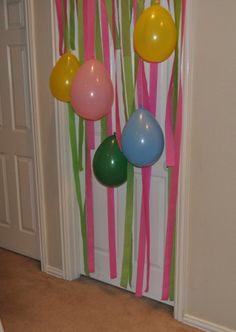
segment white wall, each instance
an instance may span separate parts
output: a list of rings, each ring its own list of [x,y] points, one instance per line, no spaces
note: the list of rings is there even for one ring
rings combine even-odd
[[[193,47],[193,60],[192,64],[193,78],[192,118],[190,186],[189,245],[188,251],[187,300],[185,312],[198,318],[236,330],[236,147],[236,40],[235,36],[236,28],[236,0],[199,0],[193,2],[193,39],[191,43]]]

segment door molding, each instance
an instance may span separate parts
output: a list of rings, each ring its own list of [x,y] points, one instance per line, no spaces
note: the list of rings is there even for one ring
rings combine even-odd
[[[54,98],[54,109],[56,129],[57,155],[57,163],[58,177],[60,218],[62,266],[62,277],[67,280],[72,280],[78,278],[80,275],[80,257],[79,218],[78,207],[74,187],[74,179],[71,156],[69,137],[69,132],[68,117],[67,104],[58,101]],[[59,56],[57,43],[58,39],[58,32],[56,15],[55,0],[50,0],[51,8],[52,45],[53,63],[55,63]]]
[[[42,161],[42,149],[40,136],[40,121],[39,116],[38,93],[37,82],[36,59],[36,51],[34,25],[34,16],[33,1],[29,0],[25,0],[25,19],[27,39],[27,50],[29,59],[29,63],[28,67],[29,71],[29,87],[32,98],[31,97],[32,122],[33,144],[34,154],[35,160],[34,164],[35,178],[36,187],[37,207],[37,211],[39,234],[40,255],[41,261],[41,269],[46,272],[48,264],[47,245],[46,222],[46,212],[44,196],[44,181]]]
[[[177,205],[176,242],[176,266],[175,289],[175,294],[174,317],[178,320],[186,323],[184,311],[186,307],[187,277],[186,279],[188,256],[188,233],[189,211],[189,195],[190,183],[189,179],[190,169],[190,162],[189,157],[191,149],[190,141],[191,131],[191,111],[192,89],[192,58],[193,54],[192,47],[192,0],[188,0],[186,10],[185,39],[183,53],[183,62],[181,65],[183,76],[183,127],[179,187],[179,192]],[[70,280],[80,277],[81,267],[79,253],[80,247],[80,236],[78,224],[79,217],[77,203],[74,190],[74,179],[72,170],[71,155],[69,145],[69,137],[67,113],[65,104],[55,100],[55,114],[57,145],[57,154],[58,158],[57,162],[60,199],[60,219],[61,235],[62,257],[62,272],[61,276],[65,279]],[[54,60],[58,57],[58,48],[56,42],[58,39],[57,24],[55,14],[54,2],[51,0],[52,32],[53,42],[52,49]],[[25,1],[30,2],[30,0]]]
[[[177,320],[184,322],[187,292],[188,253],[189,243],[189,202],[190,180],[190,159],[189,157],[191,153],[191,129],[192,107],[192,77],[193,41],[192,25],[193,7],[193,0],[188,0],[186,3],[186,11],[185,32],[183,52],[183,57],[181,67],[183,78],[183,113],[182,136],[179,182],[179,187],[176,217],[176,254],[175,289],[175,295],[174,316]]]
[[[54,100],[54,110],[56,129],[56,136],[57,162],[56,164],[58,175],[60,218],[59,218],[61,238],[61,244],[62,268],[60,269],[50,265],[48,259],[47,236],[47,226],[46,209],[44,193],[44,179],[42,159],[42,151],[39,113],[40,115],[37,80],[37,67],[36,46],[34,14],[34,2],[30,0],[25,0],[26,27],[28,51],[29,63],[29,84],[31,96],[33,143],[35,158],[35,165],[37,205],[37,212],[39,232],[41,266],[41,270],[47,273],[63,279],[71,280],[79,277],[79,243],[78,230],[75,222],[79,219],[76,215],[76,207],[72,169],[68,138],[69,137],[67,115],[65,104],[59,102]],[[57,30],[54,4],[54,0],[50,0],[51,21],[53,46],[52,44],[52,51],[54,63],[58,55],[56,50]]]

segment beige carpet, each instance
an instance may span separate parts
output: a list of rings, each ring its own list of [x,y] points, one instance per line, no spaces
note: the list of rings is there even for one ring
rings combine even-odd
[[[79,331],[88,332],[127,332],[153,332],[193,332],[198,330],[183,325],[179,323],[172,318],[172,309],[168,306],[144,298],[138,299],[132,294],[116,288],[85,278],[70,282],[58,279],[41,272],[39,262],[33,260],[10,252],[5,250],[0,249],[0,315],[3,327],[5,332],[52,332],[75,332]]]

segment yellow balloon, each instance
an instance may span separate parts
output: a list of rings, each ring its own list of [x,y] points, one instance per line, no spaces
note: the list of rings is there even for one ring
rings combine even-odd
[[[70,101],[70,90],[72,82],[78,70],[80,65],[79,61],[71,52],[67,52],[59,58],[52,71],[50,77],[50,89],[53,96],[61,101],[68,102]]]
[[[158,4],[154,4],[147,9],[141,14],[136,23],[134,30],[134,47],[137,54],[146,61],[151,62],[161,62],[167,59],[171,54],[175,48],[177,40],[177,32],[175,24],[171,16],[167,10]]]

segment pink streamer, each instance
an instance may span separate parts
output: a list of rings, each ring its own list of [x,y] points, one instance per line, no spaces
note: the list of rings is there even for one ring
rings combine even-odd
[[[59,38],[59,54],[62,55],[63,55],[64,51],[63,47],[64,45],[64,32],[63,23],[62,6],[62,1],[60,0],[55,0],[56,7],[57,19],[58,26]]]
[[[179,94],[178,99],[176,122],[176,126],[174,139],[175,147],[175,154],[176,162],[172,169],[171,179],[170,186],[170,193],[168,211],[167,228],[166,241],[164,263],[163,285],[162,290],[162,300],[169,300],[170,284],[171,273],[172,263],[172,257],[174,237],[176,217],[176,211],[178,192],[179,175],[180,159],[180,155],[182,132],[183,98],[182,85],[182,78],[180,74]],[[185,27],[186,1],[182,0],[182,24],[181,41],[181,45],[183,45],[184,31]]]
[[[84,14],[84,24],[85,46],[85,60],[88,60],[94,58],[95,33],[95,1],[93,0],[84,0],[83,6]],[[94,125],[94,121],[91,121],[87,120],[86,122],[87,134],[87,144],[89,149],[95,149],[95,138]]]
[[[142,170],[142,198],[141,213],[140,224],[139,239],[138,262],[137,270],[136,291],[136,296],[142,296],[143,288],[144,271],[145,259],[146,254],[146,285],[145,292],[149,292],[150,274],[150,208],[149,204],[150,200],[151,172],[151,167],[143,167]],[[140,58],[138,68],[137,86],[138,100],[139,107],[143,107],[148,110],[155,116],[156,114],[157,92],[157,86],[158,68],[157,64],[150,64],[151,71],[150,74],[150,98],[148,95],[148,90],[146,77],[145,72],[144,63]]]
[[[176,212],[176,208],[178,192],[179,169],[180,159],[181,136],[182,130],[182,82],[180,82],[180,86],[178,103],[176,123],[175,141],[176,147],[176,165],[172,168],[172,172],[170,188],[170,194],[168,212],[167,229],[166,240],[165,255],[164,266],[163,285],[162,296],[162,300],[168,300],[169,296],[170,284],[171,271],[172,263],[172,257],[174,237],[175,228]]]
[[[110,276],[112,279],[117,277],[117,272],[116,251],[116,247],[115,224],[115,207],[114,188],[107,188],[107,195],[108,217],[108,224],[109,246],[109,250],[110,272]],[[103,0],[101,2],[101,17],[103,42],[104,64],[110,74],[110,56],[109,37],[108,20],[106,10],[105,1]],[[112,135],[112,112],[110,111],[107,116],[108,135]]]
[[[175,153],[174,136],[172,126],[172,99],[174,83],[174,66],[173,64],[170,83],[168,91],[166,108],[165,129],[166,149],[166,165],[167,167],[174,166],[175,164]]]
[[[116,136],[119,147],[121,150],[121,128],[120,119],[119,108],[118,89],[118,82],[117,71],[115,67],[115,110],[116,128]],[[114,50],[115,64],[117,64],[117,60],[116,41],[116,30],[115,11],[115,0],[112,0],[112,14],[113,12],[112,19],[112,24],[113,24],[112,28],[113,40],[114,46]]]
[[[86,165],[86,205],[87,227],[87,240],[88,262],[88,271],[92,274],[95,270],[95,263],[94,240],[94,217],[93,200],[92,177],[91,152],[95,147],[94,121],[86,121],[87,150]],[[85,45],[85,60],[88,60],[94,57],[95,28],[95,0],[84,0],[83,4],[84,6],[84,23]]]
[[[86,166],[86,205],[87,227],[87,238],[88,260],[88,270],[91,274],[95,271],[95,267],[94,246],[94,218],[93,201],[92,180],[91,159],[91,151],[89,150],[87,151]]]

